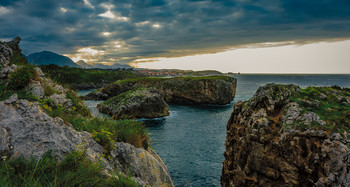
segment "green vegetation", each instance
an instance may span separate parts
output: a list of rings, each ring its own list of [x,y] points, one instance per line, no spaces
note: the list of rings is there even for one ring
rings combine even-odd
[[[24,88],[29,84],[31,80],[35,80],[37,77],[37,73],[34,66],[32,65],[26,65],[17,69],[12,73],[11,72],[10,79],[8,85],[9,89],[15,90],[19,90]]]
[[[92,133],[92,136],[94,139],[96,141],[104,147],[105,151],[105,155],[108,159],[110,151],[114,149],[113,144],[115,140],[129,143],[137,147],[142,147],[146,149],[148,148],[148,136],[146,131],[142,123],[132,120],[121,120],[117,121],[106,118],[89,118],[91,119],[83,118],[76,118],[71,120],[71,123],[76,130],[81,131],[86,131]]]
[[[138,186],[130,177],[123,177],[116,172],[114,177],[108,177],[103,174],[103,168],[101,163],[91,161],[86,155],[84,151],[77,150],[67,155],[66,156],[63,161],[59,162],[53,156],[50,151],[48,152],[38,161],[33,158],[29,159],[26,159],[22,157],[14,159],[7,159],[4,161],[0,162],[0,182],[1,186],[52,186],[56,187],[61,186]]]
[[[326,126],[316,123],[310,124],[309,128],[323,129],[332,132],[338,132],[342,134],[345,131],[350,133],[350,104],[346,103],[346,97],[350,97],[350,91],[347,89],[343,89],[337,86],[331,87],[308,87],[301,90],[303,91],[290,98],[290,100],[298,103],[303,109],[303,113],[310,111],[315,113],[320,116],[321,120],[324,120],[327,124]]]
[[[67,67],[62,67],[54,65],[44,65],[40,66],[44,73],[50,77],[53,80],[63,85],[67,85],[72,88],[76,88],[79,84],[91,84],[110,83],[114,82],[118,80],[137,77],[142,76],[142,75],[135,71],[129,70],[113,70],[91,69],[86,69]]]
[[[117,84],[130,82],[134,82],[147,83],[153,81],[151,82],[158,81],[162,81],[174,79],[177,80],[216,80],[223,80],[229,82],[233,81],[232,80],[232,78],[227,76],[195,76],[193,77],[179,77],[169,78],[151,77],[141,77],[129,79],[126,79],[115,82]]]
[[[10,59],[10,65],[13,64],[19,65],[24,66],[22,65],[27,65],[28,63],[27,59],[19,52],[15,52],[11,58]]]
[[[103,102],[102,104],[107,105],[114,105],[111,107],[115,108],[114,104],[123,105],[127,104],[127,103],[131,97],[134,97],[135,102],[137,102],[146,96],[142,93],[148,88],[143,87],[140,87],[124,92]]]

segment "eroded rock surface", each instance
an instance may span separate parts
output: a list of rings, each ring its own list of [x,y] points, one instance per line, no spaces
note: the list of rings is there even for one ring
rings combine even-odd
[[[119,95],[108,100],[96,106],[101,113],[108,114],[112,116],[116,119],[131,118],[154,118],[161,117],[169,115],[169,106],[164,100],[162,96],[156,89],[152,88],[137,88],[139,89],[132,90]]]
[[[17,95],[13,95],[8,99],[0,103],[0,122],[1,142],[8,142],[1,146],[0,154],[2,153],[1,157],[7,156],[12,157],[24,156],[29,159],[31,155],[39,159],[46,151],[53,150],[53,154],[60,160],[64,158],[66,153],[71,152],[76,149],[79,144],[82,148],[86,147],[88,150],[88,156],[97,160],[101,156],[103,149],[101,146],[92,139],[90,134],[86,132],[78,132],[63,122],[62,118],[52,118],[42,111],[42,110],[37,103],[30,102],[26,100],[18,100]]]
[[[222,186],[350,186],[350,153],[348,135],[350,124],[336,124],[331,118],[319,115],[323,109],[328,110],[323,106],[330,105],[338,106],[338,102],[335,98],[340,97],[349,98],[348,91],[340,90],[332,97],[330,92],[317,90],[304,97],[299,97],[304,93],[299,87],[291,85],[281,85],[269,84],[258,89],[253,98],[244,102],[239,102],[234,105],[234,110],[227,125],[226,149],[222,172],[221,181]],[[338,114],[330,109],[329,115]],[[339,107],[348,108],[345,104]],[[345,110],[343,115],[349,115]],[[323,90],[335,90],[329,88]]]
[[[110,161],[113,167],[117,168],[121,173],[132,176],[132,178],[140,184],[146,186],[173,186],[173,183],[165,165],[158,155],[151,149],[145,150],[141,148],[136,148],[132,145],[126,143],[120,142],[115,143],[116,149],[111,152],[112,159]]]
[[[217,104],[222,105],[230,103],[234,98],[236,90],[236,79],[231,77],[220,76],[218,77],[196,77],[174,78],[141,78],[129,80],[123,80],[109,85],[105,87],[93,92],[88,94],[84,99],[91,100],[105,100],[118,95],[127,91],[140,87],[152,87],[157,89],[163,96],[166,102],[182,104]]]

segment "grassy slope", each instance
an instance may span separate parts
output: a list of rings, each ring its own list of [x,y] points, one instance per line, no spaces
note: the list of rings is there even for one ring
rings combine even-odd
[[[113,70],[91,69],[86,69],[67,67],[61,67],[54,65],[44,65],[40,66],[44,73],[48,75],[51,79],[56,81],[60,83],[60,84],[72,86],[81,84],[86,83],[84,84],[92,83],[96,84],[105,83],[111,83],[121,79],[132,78],[137,77],[141,75],[134,71],[130,70]]]
[[[303,113],[310,111],[315,113],[320,116],[321,120],[324,120],[327,124],[326,126],[322,126],[319,124],[313,123],[311,126],[307,127],[300,125],[301,128],[310,128],[321,129],[325,130],[329,132],[337,132],[341,134],[345,132],[350,133],[350,104],[347,104],[343,98],[350,97],[350,89],[342,89],[336,86],[332,87],[310,87],[303,89],[301,93],[297,94],[290,98],[290,101],[294,101],[298,103],[303,109]]]

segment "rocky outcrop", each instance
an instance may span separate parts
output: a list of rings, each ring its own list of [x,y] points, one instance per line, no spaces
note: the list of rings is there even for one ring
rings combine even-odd
[[[107,114],[113,116],[114,119],[133,118],[156,118],[165,116],[169,115],[169,106],[164,100],[162,96],[156,89],[152,88],[140,88],[132,90],[123,93],[104,102],[96,106],[101,113]]]
[[[141,185],[153,186],[164,185],[173,186],[170,176],[165,166],[157,155],[150,150],[137,149],[129,144],[125,143],[116,143],[117,148],[121,144],[125,147],[129,147],[127,153],[121,152],[119,148],[110,157],[109,161],[101,155],[105,152],[101,145],[91,138],[91,134],[87,132],[79,132],[72,128],[72,125],[58,117],[54,118],[49,116],[52,107],[60,108],[64,107],[68,112],[78,116],[89,116],[89,112],[81,109],[84,113],[75,113],[77,108],[82,108],[84,107],[80,101],[76,99],[73,92],[56,84],[51,80],[45,77],[40,68],[36,68],[37,76],[29,81],[31,83],[21,90],[8,90],[14,93],[28,92],[32,94],[26,96],[32,98],[32,95],[36,96],[32,102],[18,98],[16,94],[14,94],[4,101],[0,101],[0,162],[9,157],[14,158],[20,157],[40,159],[46,151],[52,151],[52,153],[58,160],[62,160],[68,153],[78,149],[86,150],[86,155],[94,161],[101,161],[105,169],[104,174],[110,176],[115,174],[115,169],[121,169],[121,174],[129,176],[129,172],[120,168],[132,168],[130,176]],[[20,52],[18,45],[20,39],[16,38],[13,42],[7,43],[0,42],[0,73],[2,81],[6,84],[11,72],[5,69],[14,65],[9,66],[13,51]],[[138,158],[131,156],[133,152],[137,153],[141,153],[147,156]],[[9,46],[14,48],[13,50]]]
[[[309,88],[304,90],[292,85],[280,85],[270,84],[259,88],[253,98],[247,101],[239,102],[234,105],[234,110],[227,125],[226,149],[222,172],[221,181],[222,186],[350,186],[350,161],[349,123],[347,115],[349,115],[349,103],[343,102],[350,97],[349,91],[330,88]],[[341,119],[342,123],[336,121]]]
[[[43,112],[38,103],[25,100],[18,100],[15,94],[7,100],[0,102],[0,158],[3,160],[9,157],[14,158],[22,156],[28,158],[32,157],[37,158],[41,158],[45,152],[51,150],[53,155],[59,160],[63,159],[67,153],[71,152],[77,149],[86,149],[86,153],[88,157],[95,161],[102,161],[105,168],[111,172],[116,168],[120,174],[131,177],[139,184],[149,186],[159,186],[164,185],[169,186],[173,186],[172,180],[165,165],[156,153],[151,150],[145,150],[141,148],[137,148],[127,143],[117,142],[115,144],[116,149],[111,152],[109,160],[102,158],[103,147],[93,140],[90,133],[84,132],[78,132],[72,128],[69,124],[65,124],[61,118],[52,118]]]
[[[86,96],[85,99],[90,100],[105,100],[120,94],[127,91],[134,89],[138,87],[152,87],[157,89],[164,97],[166,102],[176,103],[181,104],[217,104],[222,105],[230,103],[233,99],[235,95],[236,83],[236,79],[231,77],[221,76],[215,77],[195,77],[173,78],[140,78],[128,80],[124,80],[108,85],[108,86],[91,93]]]
[[[83,148],[87,148],[87,152],[88,156],[97,160],[99,159],[103,151],[103,148],[91,138],[91,134],[84,132],[78,132],[68,125],[64,123],[61,118],[51,118],[40,108],[38,103],[32,102],[25,100],[18,100],[16,93],[8,99],[0,103],[0,132],[2,132],[0,135],[2,143],[0,153],[2,158],[7,157],[17,157],[22,156],[29,158],[32,156],[39,158],[47,151],[52,150],[54,155],[61,161],[67,153],[72,152],[79,145]]]
[[[8,43],[6,43],[0,42],[0,79],[4,79],[8,78],[10,73],[11,73],[18,68],[17,67],[15,64],[10,65],[10,59],[14,52],[18,47],[18,43],[17,42],[18,38],[15,38],[14,40]],[[17,43],[17,47],[13,45],[16,43]],[[7,45],[10,44],[11,44],[11,46]],[[20,41],[20,38],[19,39]]]
[[[136,148],[132,145],[126,143],[120,142],[115,143],[116,149],[111,152],[112,159],[110,161],[111,165],[116,168],[122,173],[126,175],[131,175],[135,181],[143,186],[174,186],[171,178],[169,174],[165,165],[158,155],[151,149],[145,150],[141,148]]]

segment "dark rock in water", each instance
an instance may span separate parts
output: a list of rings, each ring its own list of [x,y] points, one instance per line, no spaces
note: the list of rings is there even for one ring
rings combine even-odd
[[[138,87],[152,87],[157,89],[164,97],[166,102],[176,103],[181,104],[217,104],[222,105],[230,103],[234,98],[236,90],[236,79],[231,77],[221,76],[215,77],[194,77],[172,78],[141,78],[126,80],[122,80],[95,91],[87,95],[86,98],[88,100],[103,100],[108,99],[115,96],[127,91],[134,89]]]
[[[112,116],[116,119],[131,118],[154,118],[161,117],[169,115],[169,106],[164,100],[162,96],[156,89],[152,88],[139,88],[125,92],[106,101],[98,105],[97,107],[101,113],[108,114]]]
[[[332,88],[313,88],[302,89],[293,85],[280,85],[270,84],[259,88],[253,98],[247,101],[236,103],[230,119],[227,124],[226,150],[221,179],[222,186],[350,186],[350,163],[349,120],[349,104],[338,101],[339,97],[349,98],[350,92],[346,90],[336,90]],[[330,110],[329,105],[335,106]],[[322,112],[322,110],[329,110],[329,112]],[[336,119],[331,118],[334,114]],[[341,123],[336,121],[341,119]]]

